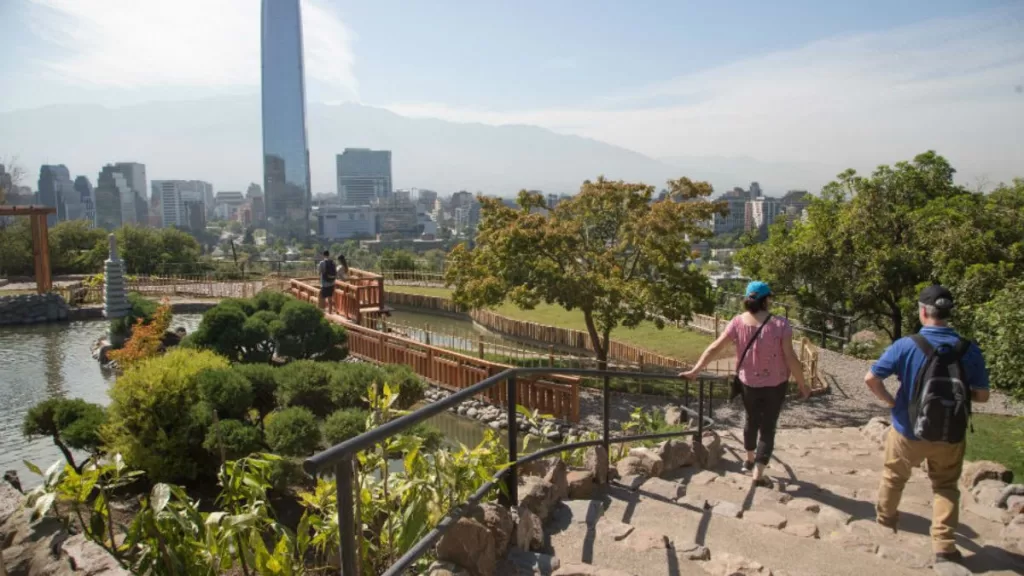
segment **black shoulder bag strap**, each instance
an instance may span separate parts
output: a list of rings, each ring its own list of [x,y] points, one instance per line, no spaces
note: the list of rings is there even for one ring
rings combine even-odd
[[[730,397],[730,401],[743,393],[743,384],[739,377],[739,372],[747,354],[758,337],[764,327],[773,316],[770,312],[765,320],[759,326],[747,344],[739,359],[731,388]]]

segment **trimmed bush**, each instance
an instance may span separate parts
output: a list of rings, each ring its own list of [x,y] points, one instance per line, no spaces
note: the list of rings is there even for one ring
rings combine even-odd
[[[354,407],[333,412],[326,420],[323,427],[324,438],[329,445],[334,445],[356,436],[366,431],[366,420],[369,413],[365,410]]]
[[[276,370],[277,396],[278,404],[283,407],[303,407],[322,418],[340,407],[335,400],[333,371],[331,365],[305,360],[292,362]]]
[[[321,442],[321,432],[314,414],[304,407],[292,407],[270,414],[264,427],[267,443],[274,452],[283,455],[301,457],[308,456],[318,448]]]
[[[241,374],[229,368],[225,368],[204,370],[197,375],[197,380],[201,398],[216,410],[220,419],[244,419],[253,405],[253,395],[251,383]]]
[[[138,293],[134,292],[130,292],[127,296],[130,307],[128,315],[116,319],[111,322],[111,329],[114,334],[126,338],[130,336],[132,328],[136,323],[138,319],[142,319],[146,323],[150,322],[156,312],[159,305],[157,302],[147,299]]]
[[[279,313],[282,307],[290,300],[289,296],[283,293],[266,290],[259,293],[254,299],[254,304],[256,309],[262,311],[269,311],[275,314]]]
[[[262,449],[262,442],[261,435],[258,429],[239,420],[229,419],[220,421],[209,428],[202,447],[219,460],[220,459],[222,446],[225,460],[236,460],[247,456]]]
[[[277,345],[277,353],[288,358],[303,359],[315,358],[325,360],[342,360],[348,352],[341,348],[348,339],[344,330],[338,326],[332,325],[313,304],[291,299],[280,309],[279,322],[273,325],[273,335]]]
[[[399,397],[395,406],[400,409],[407,409],[423,399],[426,389],[426,383],[408,365],[391,364],[383,366],[384,381],[390,385],[393,390],[397,389]]]
[[[340,407],[367,407],[364,399],[371,384],[382,384],[387,376],[384,370],[376,365],[368,363],[343,363],[334,366],[335,383],[334,387],[335,401]]]
[[[107,410],[108,420],[101,430],[109,452],[120,453],[131,467],[144,471],[152,482],[177,482],[191,480],[210,470],[206,467],[210,462],[202,446],[206,430],[192,418],[192,410],[201,399],[198,383],[198,375],[206,370],[228,368],[228,360],[208,351],[183,350],[175,348],[162,356],[145,360],[118,377],[110,388],[111,403]]]
[[[234,364],[232,369],[246,379],[250,383],[252,394],[252,407],[259,413],[260,421],[277,407],[276,391],[278,385],[276,377],[277,369],[265,364]]]
[[[49,436],[64,455],[69,464],[76,466],[75,461],[68,448],[83,450],[93,453],[98,452],[101,446],[100,429],[107,419],[103,406],[86,402],[81,399],[50,398],[32,407],[25,416],[22,430],[25,437]]]

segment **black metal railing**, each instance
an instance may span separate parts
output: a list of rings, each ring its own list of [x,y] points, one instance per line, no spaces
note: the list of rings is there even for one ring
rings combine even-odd
[[[524,367],[508,369],[437,401],[327,449],[307,459],[303,464],[304,471],[313,476],[333,473],[336,481],[338,518],[340,539],[340,561],[341,575],[350,576],[358,575],[359,553],[355,540],[354,463],[357,454],[427,419],[504,382],[507,386],[507,398],[516,400],[516,377],[523,375],[569,375],[604,379],[602,424],[603,436],[599,439],[556,445],[519,458],[517,451],[518,424],[515,401],[510,401],[506,407],[508,419],[508,466],[499,471],[464,502],[449,512],[438,525],[415,544],[381,576],[399,576],[428,551],[453,524],[458,521],[469,507],[478,503],[499,484],[504,484],[504,503],[509,506],[518,506],[518,467],[551,454],[602,445],[609,456],[611,444],[692,436],[699,442],[705,430],[714,427],[712,403],[714,384],[727,381],[723,376],[702,376],[698,381],[697,412],[685,405],[680,407],[696,420],[696,429],[640,435],[612,437],[610,431],[610,379],[615,377],[642,380],[678,379],[674,375],[640,372],[544,367]],[[706,396],[708,416],[704,416]]]

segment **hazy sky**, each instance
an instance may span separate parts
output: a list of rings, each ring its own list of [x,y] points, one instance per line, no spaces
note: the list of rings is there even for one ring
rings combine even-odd
[[[321,102],[355,101],[408,115],[497,124],[526,123],[609,142],[658,158],[678,156],[747,156],[770,162],[810,162],[866,168],[903,159],[930,148],[948,156],[963,173],[998,181],[1024,172],[1024,1],[864,0],[859,2],[781,1],[627,1],[567,0],[473,1],[303,0],[308,99]],[[257,93],[259,78],[259,0],[0,0],[7,53],[0,63],[0,111],[81,102],[118,106],[145,101],[195,99],[222,94]]]

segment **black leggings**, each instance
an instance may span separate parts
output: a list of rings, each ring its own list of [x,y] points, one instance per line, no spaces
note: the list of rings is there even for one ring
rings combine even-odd
[[[784,383],[776,386],[764,387],[757,387],[743,386],[743,399],[746,415],[746,421],[744,431],[744,446],[747,451],[756,451],[755,462],[766,465],[770,462],[774,447],[777,423],[787,391],[787,385]]]

